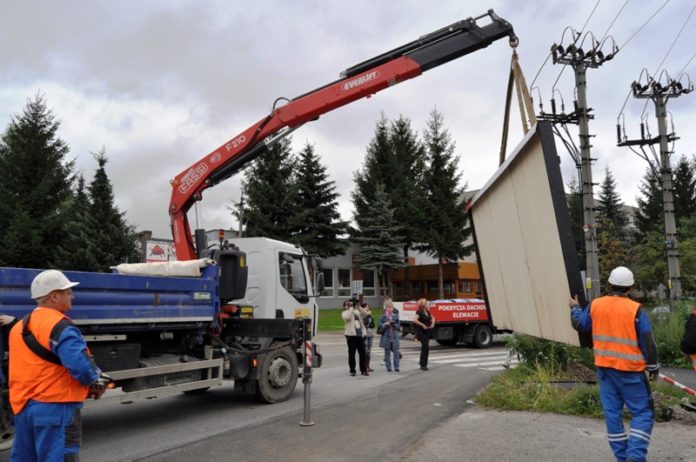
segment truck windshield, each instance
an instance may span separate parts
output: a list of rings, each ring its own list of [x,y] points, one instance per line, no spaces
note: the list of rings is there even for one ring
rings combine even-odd
[[[308,294],[305,274],[301,255],[294,255],[280,251],[279,256],[279,272],[281,284],[289,293],[296,297],[301,296],[305,296]]]

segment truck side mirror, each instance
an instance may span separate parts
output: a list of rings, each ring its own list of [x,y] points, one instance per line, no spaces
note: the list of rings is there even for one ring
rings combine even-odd
[[[236,250],[222,250],[218,257],[218,264],[220,267],[220,273],[219,296],[222,301],[226,301],[244,298],[247,286],[248,270],[246,263],[246,256],[244,252]]]
[[[324,274],[324,273],[320,271],[316,273],[315,280],[315,293],[319,295],[321,294],[325,287]]]

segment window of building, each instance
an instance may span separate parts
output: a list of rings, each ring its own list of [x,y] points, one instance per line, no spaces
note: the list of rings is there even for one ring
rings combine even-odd
[[[443,290],[445,294],[453,294],[455,291],[455,284],[451,281],[443,281]]]
[[[430,294],[438,294],[439,292],[438,281],[436,281],[430,280],[432,281],[427,281],[427,292]]]
[[[467,293],[471,293],[472,291],[472,281],[468,280],[460,280],[459,282],[460,288],[459,292]]]
[[[346,269],[340,268],[337,270],[338,280],[338,288],[337,297],[350,297],[352,288],[351,287],[351,269]]]
[[[363,270],[363,296],[370,297],[375,296],[375,275],[373,270]]]
[[[333,268],[323,268],[322,272],[324,276],[324,288],[321,294],[322,297],[335,297],[333,274]]]
[[[419,297],[420,296],[422,292],[421,283],[420,281],[412,281],[411,284],[411,291],[409,295],[413,298]]]

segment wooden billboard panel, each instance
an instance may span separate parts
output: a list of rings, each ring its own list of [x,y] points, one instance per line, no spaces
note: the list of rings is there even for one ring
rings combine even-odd
[[[477,254],[487,303],[493,322],[497,327],[574,345],[580,345],[578,334],[571,327],[567,301],[571,293],[577,293],[584,303],[584,295],[567,207],[560,168],[551,127],[547,122],[539,122],[527,135],[514,152],[498,170],[492,179],[474,197],[469,211],[474,231]]]

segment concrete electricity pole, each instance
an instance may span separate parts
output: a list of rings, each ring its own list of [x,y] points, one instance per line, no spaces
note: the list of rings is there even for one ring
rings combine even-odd
[[[667,133],[667,118],[666,103],[669,98],[675,98],[693,90],[693,86],[684,87],[680,82],[667,77],[666,84],[656,81],[648,76],[647,83],[643,85],[634,81],[631,87],[634,97],[641,99],[651,99],[655,106],[655,111],[658,124],[658,136],[654,138],[645,138],[645,127],[641,123],[641,139],[629,140],[621,136],[621,126],[617,126],[618,146],[641,146],[659,144],[660,153],[659,160],[655,158],[655,166],[645,153],[639,155],[648,161],[652,167],[660,171],[664,217],[665,237],[665,248],[668,266],[670,296],[672,300],[679,298],[682,293],[679,259],[679,255],[674,208],[672,174],[670,159],[672,152],[669,148],[669,143],[679,139],[674,132]]]
[[[605,55],[601,50],[603,43],[595,40],[592,34],[588,32],[580,43],[584,43],[589,38],[592,46],[591,50],[586,51],[576,45],[581,35],[574,33],[574,41],[566,48],[555,43],[552,47],[552,56],[554,64],[570,65],[574,70],[576,93],[575,110],[569,114],[556,114],[555,101],[552,99],[552,114],[541,112],[538,118],[544,120],[549,120],[556,124],[576,123],[579,128],[579,153],[570,151],[579,170],[582,197],[584,239],[586,263],[586,285],[588,302],[600,295],[600,282],[597,237],[592,176],[592,163],[595,159],[591,158],[591,148],[589,128],[589,120],[595,118],[590,113],[592,109],[587,106],[587,92],[586,69],[591,68],[597,68],[606,61],[613,58],[618,49],[614,43],[611,53]],[[568,148],[573,144],[565,143]]]

